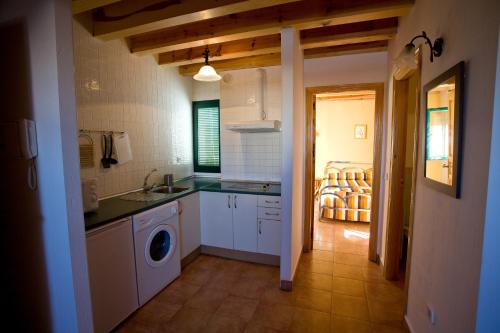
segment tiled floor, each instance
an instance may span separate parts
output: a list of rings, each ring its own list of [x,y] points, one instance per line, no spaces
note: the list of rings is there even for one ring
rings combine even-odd
[[[296,275],[292,293],[279,290],[279,268],[205,256],[201,256],[184,270],[180,277],[134,314],[118,328],[117,332],[329,332],[354,333],[373,332],[405,332],[402,325],[403,313],[402,305],[403,292],[401,287],[383,280],[378,266],[367,261],[368,233],[368,224],[337,223],[331,224],[316,222],[315,250],[302,256]]]

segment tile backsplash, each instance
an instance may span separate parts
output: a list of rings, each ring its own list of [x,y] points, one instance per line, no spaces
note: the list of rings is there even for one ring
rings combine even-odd
[[[160,182],[164,173],[173,173],[176,179],[193,174],[192,153],[192,129],[191,96],[192,84],[191,79],[180,76],[175,68],[161,68],[152,57],[139,57],[131,54],[123,41],[102,42],[92,36],[78,22],[74,20],[74,47],[76,74],[76,88],[78,121],[79,129],[128,131],[134,160],[125,164],[104,169],[100,165],[101,152],[99,134],[92,134],[95,145],[95,167],[81,170],[82,178],[94,177],[98,178],[98,196],[104,197],[140,188],[145,175],[154,167],[160,171],[150,178],[151,182]]]
[[[253,180],[262,181],[281,181],[281,132],[263,133],[238,133],[224,129],[224,125],[231,122],[261,120],[261,71],[254,69],[246,69],[223,73],[220,86],[221,106],[221,179]],[[269,120],[281,120],[281,67],[270,67],[265,69],[264,92],[264,109]]]

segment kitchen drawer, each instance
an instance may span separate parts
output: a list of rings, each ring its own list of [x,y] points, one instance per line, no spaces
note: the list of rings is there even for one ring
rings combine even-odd
[[[265,196],[259,195],[258,198],[258,206],[261,207],[281,208],[281,197],[279,196]]]
[[[258,218],[261,219],[281,220],[281,210],[282,209],[278,208],[258,207]]]

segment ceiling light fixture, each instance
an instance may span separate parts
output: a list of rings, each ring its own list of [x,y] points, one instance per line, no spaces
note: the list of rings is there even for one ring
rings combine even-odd
[[[208,61],[209,55],[209,51],[208,46],[207,46],[203,54],[205,59],[205,65],[203,65],[200,69],[197,74],[195,74],[193,78],[198,81],[210,82],[219,81],[221,78],[221,76],[217,74],[217,73],[213,67],[209,65]]]

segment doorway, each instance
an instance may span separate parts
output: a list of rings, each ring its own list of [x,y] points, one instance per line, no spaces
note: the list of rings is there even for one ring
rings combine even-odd
[[[304,234],[304,252],[313,250],[314,244],[318,247],[322,243],[314,243],[316,229],[329,225],[334,227],[321,233],[333,241],[334,235],[341,233],[343,238],[359,239],[368,246],[359,247],[364,253],[368,252],[368,258],[372,261],[377,262],[377,243],[382,139],[383,83],[373,83],[307,88],[306,93],[307,108],[306,113],[306,204]],[[363,150],[356,149],[362,146],[366,148]],[[365,111],[367,117],[362,118]],[[352,154],[355,149],[358,153]],[[341,246],[341,242],[336,243]]]

